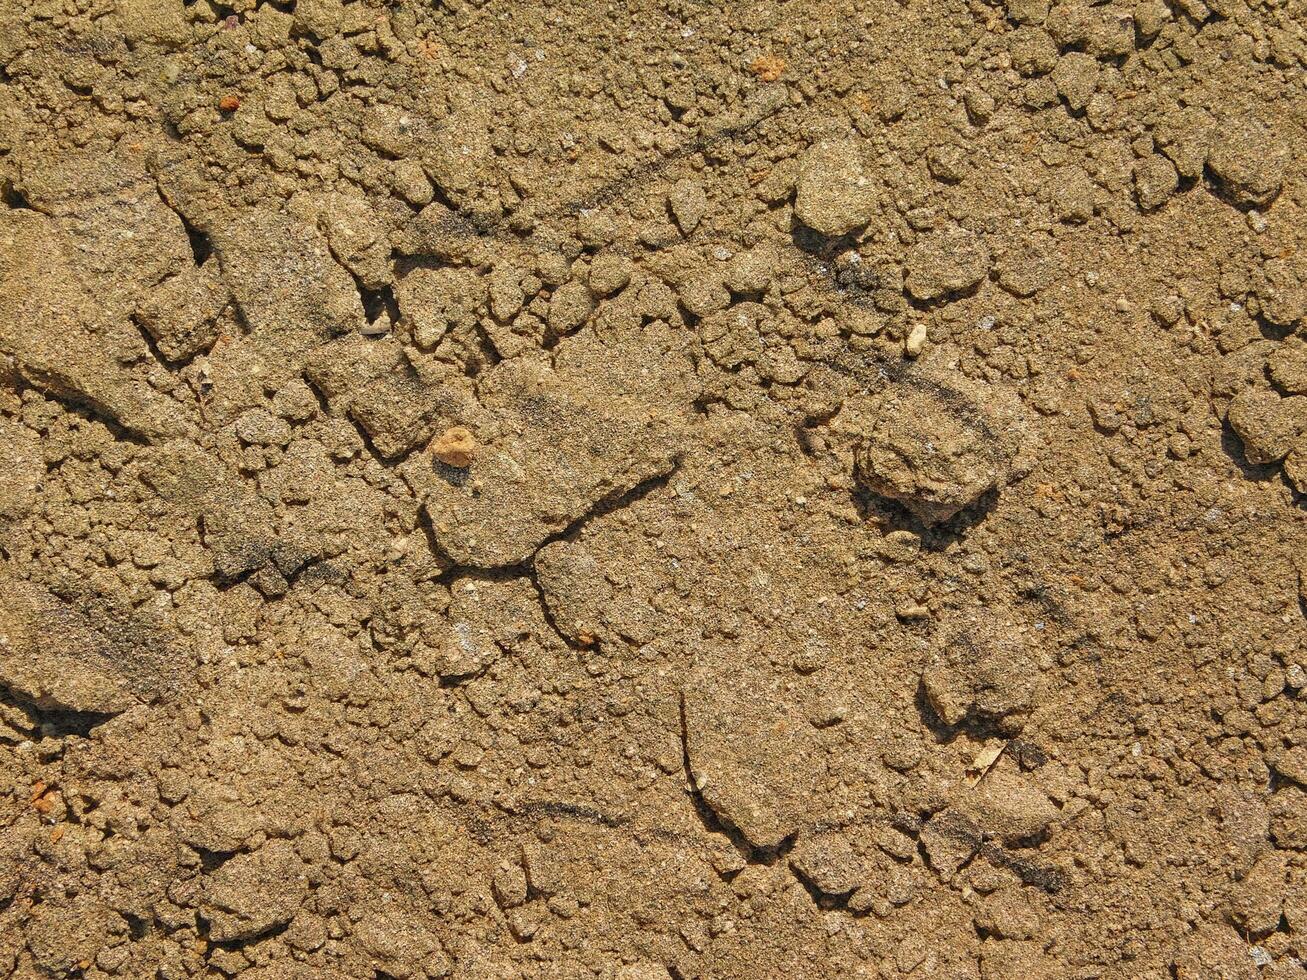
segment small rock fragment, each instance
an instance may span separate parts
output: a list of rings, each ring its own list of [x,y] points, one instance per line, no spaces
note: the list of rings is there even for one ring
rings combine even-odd
[[[748,66],[750,71],[763,82],[773,82],[779,79],[784,71],[786,64],[784,59],[773,53],[768,53],[757,56]]]
[[[905,354],[911,358],[915,358],[921,354],[927,341],[927,325],[923,322],[917,322],[910,330],[905,340]]]

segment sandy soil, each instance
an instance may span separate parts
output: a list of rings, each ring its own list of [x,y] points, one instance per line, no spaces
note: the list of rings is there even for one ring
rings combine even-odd
[[[507,0],[0,0],[0,976],[260,980],[458,978],[1303,978],[1307,949],[1307,7],[1302,0],[800,0],[535,3]]]

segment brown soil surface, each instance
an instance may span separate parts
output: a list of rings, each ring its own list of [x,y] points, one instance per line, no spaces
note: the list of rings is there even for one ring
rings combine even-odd
[[[1307,10],[1303,0],[792,0],[539,3],[526,0],[0,0],[0,977],[265,980],[459,978],[1204,978],[1303,978],[1307,947]]]

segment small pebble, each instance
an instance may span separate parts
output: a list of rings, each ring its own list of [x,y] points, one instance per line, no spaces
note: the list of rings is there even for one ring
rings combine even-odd
[[[921,354],[927,341],[927,328],[925,322],[919,322],[910,329],[905,341],[905,352],[908,357],[915,358]]]
[[[930,617],[930,611],[928,607],[914,602],[909,601],[900,603],[896,607],[895,611],[897,617],[902,620],[908,621],[925,619]]]
[[[1307,686],[1307,673],[1301,665],[1297,664],[1292,664],[1286,671],[1286,682],[1289,687],[1299,690]]]
[[[460,469],[470,467],[477,444],[472,434],[466,427],[455,426],[448,429],[433,441],[429,448],[432,455],[442,463]]]

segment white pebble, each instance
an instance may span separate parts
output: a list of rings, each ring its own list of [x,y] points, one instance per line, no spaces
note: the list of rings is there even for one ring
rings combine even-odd
[[[905,352],[908,357],[915,358],[922,352],[927,341],[927,328],[925,322],[918,322],[910,330],[905,341]]]

